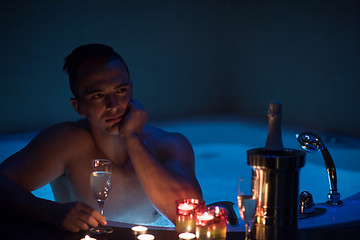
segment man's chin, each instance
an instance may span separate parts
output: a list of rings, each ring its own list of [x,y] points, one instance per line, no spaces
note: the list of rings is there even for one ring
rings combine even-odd
[[[110,130],[112,131],[108,131],[108,134],[112,136],[120,136],[120,132],[117,130]]]
[[[119,136],[120,134],[119,127],[117,126],[112,126],[114,127],[110,127],[106,129],[105,128],[105,132],[112,136]]]

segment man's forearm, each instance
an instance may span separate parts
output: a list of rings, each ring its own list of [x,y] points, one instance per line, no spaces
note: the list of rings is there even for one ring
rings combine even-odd
[[[0,200],[1,212],[5,213],[8,216],[30,219],[33,220],[46,223],[50,223],[52,220],[52,216],[51,211],[58,203],[49,200],[41,199],[36,197],[30,192],[14,181],[0,173],[0,189],[1,195]]]
[[[165,167],[150,151],[147,147],[137,135],[135,135],[126,138],[127,149],[137,174],[146,192],[151,200],[158,209],[160,211],[173,221],[175,220],[175,200],[182,198],[187,198],[191,197],[198,198],[202,198],[200,187],[196,187],[194,183],[179,174],[173,170]]]

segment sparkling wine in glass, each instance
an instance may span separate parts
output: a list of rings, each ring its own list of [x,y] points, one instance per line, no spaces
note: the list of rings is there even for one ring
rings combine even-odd
[[[239,211],[241,219],[244,221],[245,225],[245,238],[246,240],[250,240],[251,238],[251,232],[252,224],[255,213],[257,206],[258,200],[254,196],[252,192],[251,186],[251,182],[243,179],[239,179],[238,182],[238,189],[237,198]]]
[[[90,181],[91,191],[95,198],[98,204],[101,215],[103,215],[104,204],[110,192],[111,186],[111,161],[106,159],[96,159],[92,161],[92,170],[90,174]],[[92,228],[88,231],[95,234],[103,234],[110,233],[114,230],[109,227],[105,227],[100,225],[96,228]]]

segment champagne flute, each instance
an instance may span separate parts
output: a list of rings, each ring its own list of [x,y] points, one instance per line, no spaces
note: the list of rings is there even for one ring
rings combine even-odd
[[[92,170],[90,174],[90,182],[91,190],[99,206],[100,214],[103,215],[104,204],[110,192],[111,186],[111,161],[106,159],[96,159],[92,161]],[[104,234],[113,232],[112,228],[99,225],[95,228],[89,229],[90,233],[99,234]]]
[[[258,201],[256,197],[253,195],[251,187],[251,182],[245,180],[239,177],[238,182],[238,187],[237,198],[239,211],[241,219],[244,221],[245,225],[245,238],[246,240],[250,240],[251,238],[251,232],[252,224],[256,209]]]

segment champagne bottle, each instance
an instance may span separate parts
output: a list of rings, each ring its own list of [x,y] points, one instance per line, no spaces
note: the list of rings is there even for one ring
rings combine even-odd
[[[282,106],[280,102],[276,101],[272,101],[269,105],[267,116],[268,120],[268,134],[266,142],[265,147],[266,150],[275,151],[282,151],[283,149],[283,145],[281,131],[281,108]]]

